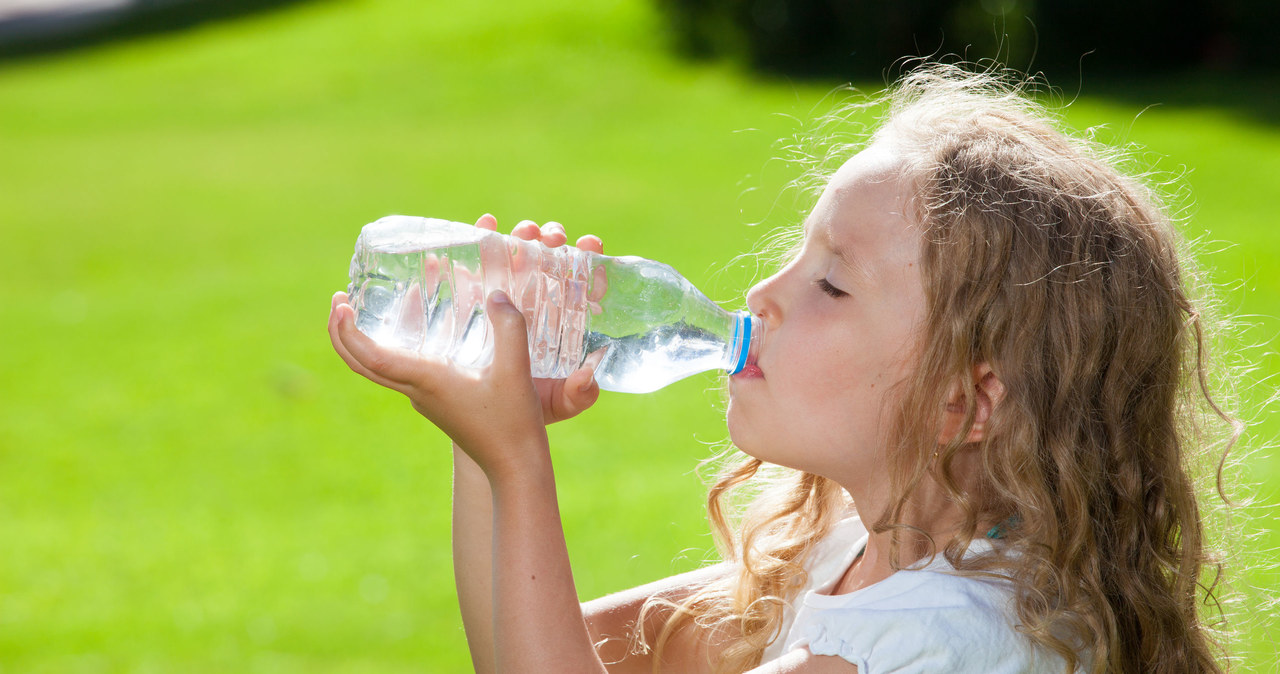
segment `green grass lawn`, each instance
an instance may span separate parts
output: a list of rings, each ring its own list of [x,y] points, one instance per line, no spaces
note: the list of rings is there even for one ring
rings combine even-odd
[[[572,233],[600,233],[608,252],[662,258],[720,301],[739,305],[752,270],[724,264],[768,229],[794,216],[774,144],[822,102],[834,84],[755,80],[727,66],[684,63],[666,53],[659,23],[643,0],[565,4],[544,0],[483,4],[371,0],[322,2],[181,33],[0,66],[0,265],[7,285],[0,323],[0,672],[463,672],[469,665],[453,594],[448,547],[449,464],[447,440],[395,395],[357,378],[331,352],[323,326],[331,292],[344,287],[350,250],[361,225],[388,213],[407,213],[470,220],[488,210],[508,226],[522,218],[565,221]],[[580,591],[590,597],[693,567],[710,554],[695,466],[725,437],[716,379],[707,374],[647,396],[606,395],[591,414],[552,430],[567,530]],[[1141,110],[1162,100],[1092,96],[1087,85],[1068,116],[1077,127],[1110,123],[1111,135],[1168,157],[1159,167],[1186,175],[1192,231],[1210,240],[1204,262],[1227,289],[1226,305],[1257,325],[1246,336],[1259,381],[1280,370],[1274,351],[1280,305],[1280,235],[1270,224],[1280,160],[1278,128],[1210,100]],[[1252,457],[1242,472],[1260,484],[1251,564],[1274,563],[1280,537],[1267,509],[1280,505],[1280,463],[1266,450]],[[1248,445],[1261,448],[1275,437],[1278,423],[1261,409],[1266,383],[1242,391],[1259,424]],[[1280,633],[1260,622],[1247,635],[1250,648],[1266,654]],[[1250,654],[1239,670],[1268,672],[1272,661]],[[1246,581],[1275,587],[1278,576],[1258,569]]]

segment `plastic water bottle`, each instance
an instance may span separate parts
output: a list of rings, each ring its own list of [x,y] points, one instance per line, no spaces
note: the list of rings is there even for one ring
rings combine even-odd
[[[602,389],[630,393],[650,392],[693,374],[719,368],[734,374],[753,362],[763,338],[763,322],[747,312],[729,313],[716,305],[668,265],[637,257],[610,257],[567,246],[555,248],[459,223],[419,217],[389,216],[363,227],[351,262],[349,294],[359,329],[380,344],[445,356],[464,366],[481,367],[493,361],[492,327],[485,315],[485,299],[492,290],[504,290],[527,320],[533,377],[563,379],[587,361],[595,366],[595,378]]]

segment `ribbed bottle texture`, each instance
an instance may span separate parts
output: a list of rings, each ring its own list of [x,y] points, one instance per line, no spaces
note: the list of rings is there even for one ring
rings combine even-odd
[[[493,360],[492,328],[484,313],[486,296],[494,290],[504,290],[527,319],[532,372],[535,377],[565,378],[590,358],[602,389],[638,393],[652,391],[695,373],[718,368],[735,372],[752,359],[764,335],[759,319],[722,310],[667,265],[635,257],[609,257],[565,246],[555,248],[444,220],[391,215],[365,227],[357,241],[350,269],[350,301],[356,312],[356,326],[380,344],[443,356],[465,366],[482,367]]]

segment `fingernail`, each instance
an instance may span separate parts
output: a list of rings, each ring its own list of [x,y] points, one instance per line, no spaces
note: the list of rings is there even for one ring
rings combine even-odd
[[[495,290],[491,296],[495,303],[499,303],[510,304],[511,302],[509,298],[506,293],[500,290]]]
[[[594,370],[589,370],[590,375],[584,383],[579,386],[579,392],[588,392],[592,388],[594,381]]]

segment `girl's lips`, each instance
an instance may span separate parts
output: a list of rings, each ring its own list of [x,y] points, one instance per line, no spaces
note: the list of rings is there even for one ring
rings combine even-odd
[[[763,371],[756,365],[752,364],[748,364],[733,377],[743,379],[752,378],[763,378]]]

